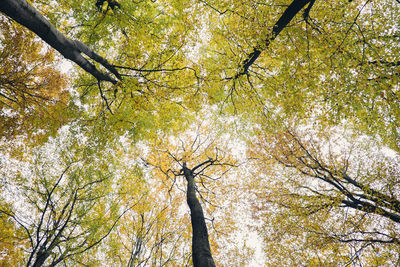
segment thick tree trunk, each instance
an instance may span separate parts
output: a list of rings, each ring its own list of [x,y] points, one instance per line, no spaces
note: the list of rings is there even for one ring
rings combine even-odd
[[[51,46],[62,54],[66,58],[74,62],[97,79],[100,81],[108,81],[114,83],[118,82],[108,74],[100,71],[89,61],[80,54],[83,53],[93,60],[99,63],[112,73],[119,79],[121,78],[117,70],[102,57],[94,52],[80,41],[68,39],[59,31],[42,15],[25,0],[0,0],[0,11],[27,28],[36,34]]]
[[[183,166],[183,172],[188,184],[187,187],[187,202],[189,206],[191,212],[192,236],[192,253],[193,263],[194,267],[216,267],[212,256],[208,238],[208,234],[204,216],[202,208],[200,203],[196,196],[195,188],[195,184],[193,171],[187,168],[185,163]]]

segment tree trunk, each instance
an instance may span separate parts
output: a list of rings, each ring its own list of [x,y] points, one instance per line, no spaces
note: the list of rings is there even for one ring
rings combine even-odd
[[[80,54],[83,53],[93,60],[99,63],[119,79],[121,79],[121,77],[116,69],[103,58],[81,42],[76,40],[72,40],[67,38],[59,31],[42,15],[25,0],[0,0],[0,11],[27,28],[36,34],[52,47],[61,53],[66,58],[74,62],[87,72],[100,81],[108,81],[114,83],[118,82],[107,73],[103,73],[96,68],[97,67]]]
[[[208,234],[204,216],[202,208],[200,203],[196,196],[195,187],[195,183],[194,178],[193,171],[187,168],[185,163],[183,166],[183,172],[188,184],[187,187],[187,202],[189,206],[191,213],[192,235],[192,249],[193,267],[216,267],[212,256],[208,238]]]
[[[39,253],[39,254],[36,259],[32,266],[33,267],[38,267],[42,266],[48,257],[50,255],[46,252],[42,253]]]

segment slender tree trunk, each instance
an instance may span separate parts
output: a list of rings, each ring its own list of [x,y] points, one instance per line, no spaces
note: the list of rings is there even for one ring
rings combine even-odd
[[[216,267],[212,256],[208,238],[208,234],[204,216],[202,208],[200,203],[196,196],[195,188],[195,184],[193,171],[187,168],[185,163],[183,166],[183,172],[188,184],[187,187],[187,202],[189,206],[191,213],[192,235],[192,253],[193,263],[194,267]]]
[[[59,31],[42,15],[25,0],[0,0],[0,11],[27,28],[36,34],[51,46],[62,54],[66,58],[74,62],[87,72],[100,81],[108,81],[114,83],[118,82],[107,73],[103,73],[96,68],[92,63],[82,56],[82,53],[86,54],[88,57],[104,66],[109,71],[115,75],[119,80],[121,77],[116,69],[103,58],[81,42],[76,40],[69,39]]]

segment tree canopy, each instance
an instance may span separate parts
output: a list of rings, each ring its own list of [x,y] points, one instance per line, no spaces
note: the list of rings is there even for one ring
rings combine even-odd
[[[396,0],[374,1],[370,0],[330,1],[306,0],[227,1],[201,0],[166,0],[154,1],[106,0],[52,1],[2,0],[0,6],[0,185],[0,261],[1,265],[53,266],[57,265],[76,266],[252,266],[345,265],[380,266],[400,264],[400,90],[400,2]],[[66,59],[73,63],[67,72],[60,67]]]

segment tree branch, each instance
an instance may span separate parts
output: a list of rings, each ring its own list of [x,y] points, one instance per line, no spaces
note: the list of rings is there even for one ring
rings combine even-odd
[[[239,73],[235,75],[234,79],[236,79],[243,75],[247,73],[249,69],[258,58],[261,54],[271,43],[290,22],[308,3],[311,10],[313,0],[294,0],[287,8],[275,24],[270,35],[264,42],[264,48],[255,47],[253,50],[243,62],[241,65]],[[310,10],[306,11],[309,13]]]
[[[87,72],[93,76],[99,81],[107,81],[116,84],[117,80],[111,77],[108,73],[104,73],[100,71],[89,61],[80,54],[83,53],[93,60],[100,64],[116,76],[120,80],[122,79],[117,70],[102,57],[79,41],[69,39],[59,31],[42,15],[25,0],[1,0],[0,11],[27,28],[36,34],[48,44],[59,52],[66,58],[74,62]]]

